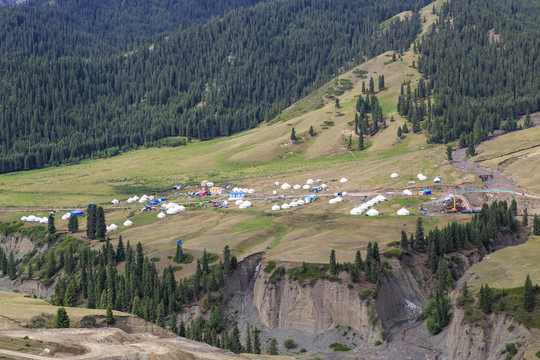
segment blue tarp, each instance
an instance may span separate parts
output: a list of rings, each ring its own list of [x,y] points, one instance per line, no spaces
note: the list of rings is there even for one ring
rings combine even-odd
[[[159,198],[158,200],[159,202],[163,202],[166,201],[166,198]]]
[[[426,195],[432,194],[432,191],[430,190],[421,190],[422,193]]]
[[[83,211],[74,211],[70,213],[74,216],[83,215]]]

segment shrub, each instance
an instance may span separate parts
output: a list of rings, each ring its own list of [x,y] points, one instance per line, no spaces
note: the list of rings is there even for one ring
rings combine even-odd
[[[264,269],[264,272],[268,274],[270,273],[275,269],[276,265],[275,261],[272,260],[268,262]]]
[[[537,353],[536,351],[536,357],[540,358],[540,349]]]
[[[331,348],[335,351],[350,351],[351,349],[345,345],[344,345],[340,343],[335,342],[330,345],[330,349]]]
[[[295,341],[291,338],[284,340],[284,345],[287,349],[291,349],[295,347],[296,347],[296,345]]]
[[[373,344],[376,346],[378,346],[382,344],[383,343],[379,340],[378,340]]]
[[[387,258],[396,257],[400,259],[401,259],[403,255],[403,251],[401,249],[393,248],[394,249],[390,249],[384,252],[383,251],[383,256]]]
[[[274,271],[270,277],[269,281],[271,282],[275,282],[280,280],[285,274],[285,268],[282,266],[280,266]]]
[[[381,329],[380,334],[382,340],[385,341],[387,337],[387,333],[385,329]]]

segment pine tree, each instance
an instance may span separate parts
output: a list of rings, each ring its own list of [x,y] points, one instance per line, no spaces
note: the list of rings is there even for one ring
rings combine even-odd
[[[71,307],[75,307],[77,304],[77,294],[74,282],[72,280],[67,286],[63,301],[64,306]]]
[[[209,324],[212,329],[219,333],[220,332],[224,329],[223,321],[221,311],[222,310],[218,307],[212,306],[209,319]]]
[[[517,203],[515,199],[513,199],[510,206],[510,212],[513,218],[514,217],[517,215]]]
[[[362,81],[362,93],[366,94],[364,93],[366,93],[365,81]]]
[[[400,127],[398,127],[397,134],[398,138],[401,138],[403,134],[402,128]]]
[[[181,319],[181,320],[178,331],[178,335],[182,337],[186,337],[186,333],[185,324],[183,319]]]
[[[68,231],[72,233],[76,232],[79,230],[78,221],[78,216],[73,215],[69,217],[68,224]]]
[[[54,218],[53,214],[49,214],[48,221],[48,231],[50,234],[54,234],[56,232],[55,221],[54,223]]]
[[[270,346],[268,350],[268,354],[271,355],[278,355],[278,351],[277,344],[278,344],[276,338],[272,338],[271,343],[270,341]]]
[[[311,137],[317,136],[316,135],[316,134],[314,130],[313,126],[310,126],[309,132],[308,132]]]
[[[528,213],[527,208],[525,208],[523,214],[522,223],[523,227],[527,227],[528,225]]]
[[[157,325],[163,328],[165,328],[165,322],[164,305],[161,301],[157,308],[157,312],[156,323]]]
[[[113,313],[112,308],[110,305],[107,307],[105,321],[109,326],[114,324],[115,323],[115,319]]]
[[[385,86],[385,82],[384,75],[380,75],[379,78],[379,91],[380,91],[384,90]]]
[[[476,154],[476,152],[474,144],[473,145],[472,141],[468,148],[466,152],[468,157],[474,157]]]
[[[531,120],[530,112],[528,109],[527,111],[524,122],[523,126],[524,128],[528,128],[533,126],[533,124]]]
[[[299,140],[298,139],[296,135],[295,129],[294,127],[291,129],[290,140],[293,141]]]
[[[230,274],[232,271],[233,270],[231,262],[231,253],[228,245],[225,245],[223,253],[223,265],[225,274]]]
[[[534,310],[535,306],[535,300],[534,289],[528,273],[526,279],[524,286],[524,289],[523,302],[525,310],[530,312]]]
[[[59,309],[58,307],[57,313],[54,319],[54,328],[69,328],[70,326],[70,320],[68,315],[64,307],[60,307]]]
[[[375,92],[374,81],[373,77],[370,77],[369,82],[369,93],[372,94]]]
[[[330,273],[335,275],[336,273],[337,275],[337,265],[336,260],[335,251],[333,248],[331,251],[330,257],[330,261],[329,265]]]
[[[336,97],[335,102],[335,107],[339,109],[341,107],[340,104],[339,98]]]
[[[350,135],[348,140],[347,147],[348,150],[351,150],[352,146],[352,135]]]
[[[125,251],[122,237],[120,234],[119,239],[116,251],[116,261],[119,262],[124,261],[125,259]]]
[[[487,284],[486,285],[481,287],[480,292],[479,305],[481,310],[486,314],[487,314],[491,313],[492,309],[492,295],[491,290]]]
[[[402,129],[402,131],[404,134],[409,133],[409,130],[406,123],[404,123]]]
[[[359,138],[358,149],[359,150],[363,150],[364,148],[364,134],[362,128],[360,128]]]
[[[185,255],[183,251],[182,247],[183,246],[178,243],[177,242],[175,257],[174,256],[174,261],[178,263],[182,263],[185,259]]]
[[[235,325],[229,339],[230,350],[237,354],[241,353],[243,349],[242,350],[242,345],[240,341],[240,332],[237,325]]]

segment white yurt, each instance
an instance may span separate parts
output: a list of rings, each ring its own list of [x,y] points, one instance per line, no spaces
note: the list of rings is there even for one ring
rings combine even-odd
[[[31,215],[27,217],[26,221],[32,222],[35,221],[36,217],[33,215]]]
[[[345,178],[341,178],[340,181],[342,183],[347,183],[348,181],[349,180]]]
[[[336,202],[342,202],[343,201],[342,197],[339,196],[335,198]]]
[[[245,209],[249,207],[249,206],[243,203],[238,207],[241,209]]]
[[[401,207],[401,209],[397,211],[397,215],[403,216],[407,216],[410,215],[410,211],[403,207],[402,209]]]
[[[385,197],[381,194],[380,194],[375,198],[380,202],[388,200],[385,198],[387,197]]]
[[[152,201],[156,198],[154,196],[150,196],[149,195],[148,200]]]
[[[166,216],[166,214],[162,212],[160,212],[157,216],[157,218],[165,218]]]
[[[240,200],[236,200],[235,203],[235,205],[239,206],[243,204],[244,201],[239,199]]]
[[[35,217],[34,222],[40,223],[41,222],[41,218],[37,217]]]
[[[366,214],[369,216],[378,216],[379,214],[379,212],[373,208],[369,210]]]
[[[247,192],[247,193],[252,194],[256,193],[255,192],[255,190],[253,189],[249,189]]]
[[[107,225],[106,230],[107,233],[113,231],[109,228],[111,227],[108,227]]]
[[[40,219],[40,223],[43,224],[48,224],[48,218],[46,217],[44,217]]]
[[[113,205],[115,205],[119,204],[119,200],[118,199],[114,199],[111,201]]]
[[[404,195],[411,196],[412,194],[413,193],[409,190],[407,189],[403,191],[402,194]]]
[[[335,204],[339,202],[334,198],[333,198],[329,200],[329,204]]]
[[[313,185],[314,184],[314,180],[313,179],[309,179],[305,182],[309,185]]]
[[[280,207],[283,209],[290,209],[290,205],[286,203],[285,203]]]
[[[228,201],[224,201],[223,204],[223,205],[227,206],[229,204]]]
[[[124,226],[131,226],[133,225],[132,221],[128,220],[127,219],[124,223]]]
[[[329,187],[325,184],[322,184],[321,187],[322,189],[326,189]]]
[[[350,210],[350,215],[361,215],[363,212],[364,211],[357,207],[354,208]]]
[[[113,223],[114,224],[112,224],[108,227],[112,230],[117,230],[118,228],[118,226]]]
[[[133,203],[135,200],[134,199],[130,197],[129,199],[128,197],[127,203]]]
[[[422,181],[428,180],[426,179],[428,178],[424,175],[419,173],[417,176],[417,178]]]
[[[22,216],[20,220],[24,222],[25,221],[27,221],[27,217],[25,216],[23,216],[23,218]]]
[[[177,210],[180,212],[187,210],[186,209],[183,205],[179,205],[178,207],[177,205]]]
[[[342,196],[347,196],[348,193],[346,192],[342,192]]]
[[[440,183],[442,181],[441,177],[435,177],[435,179],[433,181],[436,183]]]
[[[275,190],[273,190],[273,195],[277,195],[277,191]]]
[[[297,184],[292,187],[296,190],[298,190],[302,188],[299,184],[298,184]]]
[[[144,198],[139,199],[139,203],[143,203],[147,202],[147,198],[142,197]]]
[[[140,198],[138,196],[134,196],[132,199],[135,201],[138,201]]]
[[[394,172],[395,173],[393,173],[389,176],[392,178],[397,178],[400,176],[398,174]]]
[[[297,205],[305,205],[305,201],[301,199],[299,199],[297,203],[299,204]]]
[[[291,189],[291,185],[287,183],[284,183],[281,187],[281,189],[286,190]]]
[[[253,204],[249,201],[244,201],[242,205],[247,207],[251,207],[252,205]]]
[[[278,186],[281,184],[279,182],[275,182],[274,185],[274,186]]]
[[[71,215],[70,213],[68,217],[68,214],[64,214],[61,219],[64,220],[68,220],[71,216]]]
[[[271,209],[271,210],[276,211],[280,210],[282,208],[279,206],[280,205],[274,204]]]
[[[179,211],[175,208],[170,208],[166,210],[166,214],[171,215],[179,213],[177,212]]]
[[[298,206],[298,202],[296,201],[292,201],[290,204],[291,207],[297,207]]]
[[[248,193],[249,193],[249,189],[245,188],[241,190],[243,191],[241,192]]]
[[[311,188],[309,184],[308,186],[307,184],[303,186],[304,191],[305,190],[309,190]]]

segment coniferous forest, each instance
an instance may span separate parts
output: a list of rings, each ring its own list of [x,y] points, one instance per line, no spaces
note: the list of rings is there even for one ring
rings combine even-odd
[[[443,4],[435,30],[423,38],[418,47],[421,55],[418,61],[418,69],[429,79],[428,87],[434,91],[433,115],[434,119],[431,129],[431,142],[447,142],[459,138],[461,145],[476,145],[487,137],[495,129],[516,130],[515,119],[520,115],[540,110],[540,36],[540,26],[538,19],[540,4],[534,1],[522,0],[505,1],[501,0],[454,0]]]
[[[53,7],[40,2],[0,9],[1,24],[0,39],[2,80],[0,84],[0,173],[77,161],[84,158],[114,155],[121,151],[145,145],[154,145],[167,136],[181,136],[205,140],[255,127],[263,121],[272,119],[282,110],[344,70],[386,50],[400,51],[408,48],[421,27],[419,14],[381,26],[382,22],[403,10],[416,9],[427,4],[427,0],[334,1],[316,0],[268,1],[252,6],[256,1],[227,1],[215,8],[205,2],[201,4],[182,1],[180,5],[157,2],[136,2],[131,9],[115,2],[81,4],[66,0]],[[141,23],[136,19],[146,12],[146,6],[154,9],[150,18]],[[159,15],[174,6],[178,8],[175,14]],[[204,20],[239,6],[243,6],[222,16]],[[193,13],[178,10],[183,7],[193,9]]]

